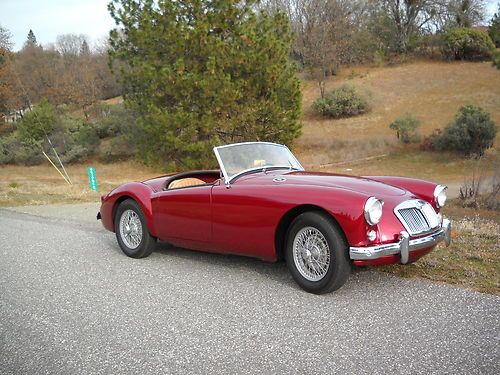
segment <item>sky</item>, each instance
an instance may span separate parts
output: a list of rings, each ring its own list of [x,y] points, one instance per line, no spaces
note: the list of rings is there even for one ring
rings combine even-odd
[[[88,35],[90,42],[96,42],[101,39],[106,38],[109,32],[115,25],[107,9],[107,5],[111,0],[0,0],[0,24],[11,32],[15,51],[21,49],[26,39],[28,33],[31,28],[40,44],[45,45],[55,42],[58,35],[71,33]]]
[[[15,51],[21,49],[31,28],[34,32],[38,42],[44,45],[55,42],[57,35],[72,33],[87,35],[92,43],[98,42],[99,40],[107,37],[109,30],[115,26],[114,22],[108,12],[107,5],[110,0],[0,0],[0,25],[12,32]],[[486,0],[488,13],[487,19],[488,21],[497,9],[498,0]]]

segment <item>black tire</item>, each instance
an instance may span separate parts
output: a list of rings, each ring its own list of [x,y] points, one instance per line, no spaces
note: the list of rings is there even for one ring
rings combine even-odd
[[[114,223],[116,237],[121,250],[128,256],[134,258],[143,258],[148,256],[155,250],[156,244],[156,239],[150,235],[144,215],[139,205],[133,199],[128,199],[122,202],[121,202],[116,211]],[[135,227],[133,228],[138,228],[139,222],[141,226],[141,235],[134,239],[135,240],[139,237],[140,239],[138,246],[131,245],[132,240],[128,239],[124,233],[120,229],[120,224],[123,214],[127,215],[129,214],[133,215]],[[135,213],[135,217],[131,212]]]
[[[311,211],[299,215],[291,224],[287,233],[285,255],[288,268],[294,279],[300,287],[308,292],[319,294],[331,292],[338,289],[345,284],[349,276],[351,267],[348,255],[348,245],[341,231],[336,223],[324,213]],[[298,244],[305,238],[315,238],[314,245],[298,247],[294,253],[294,243],[297,238]],[[319,269],[317,260],[324,261],[325,267],[319,271],[323,275],[314,275],[311,270]],[[322,277],[317,280],[307,279],[304,273],[311,278]],[[318,248],[324,248],[323,252],[317,251]],[[328,262],[324,257],[328,257],[329,253]],[[323,254],[323,258],[317,254]],[[317,266],[312,262],[316,262]]]

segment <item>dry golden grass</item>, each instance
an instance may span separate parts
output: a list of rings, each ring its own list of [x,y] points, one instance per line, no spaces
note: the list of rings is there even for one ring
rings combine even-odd
[[[110,105],[114,105],[123,103],[123,98],[122,96],[118,96],[118,97],[108,99],[101,101],[105,104]]]
[[[453,119],[460,106],[467,104],[475,104],[481,106],[490,112],[494,121],[500,125],[500,73],[492,67],[490,62],[476,63],[450,63],[425,61],[410,63],[394,67],[382,68],[357,67],[353,69],[347,68],[342,71],[340,76],[331,78],[327,83],[327,91],[346,83],[370,90],[372,94],[372,111],[362,116],[343,119],[327,119],[315,114],[311,109],[311,104],[320,95],[316,81],[303,80],[303,134],[296,143],[296,151],[300,159],[308,169],[318,169],[320,165],[334,162],[355,160],[374,155],[382,155],[397,151],[398,157],[371,161],[366,165],[384,170],[385,166],[406,157],[421,159],[426,159],[418,150],[396,147],[395,133],[389,129],[389,124],[407,111],[422,119],[421,132],[424,136],[432,133],[434,129],[443,127]],[[421,161],[415,161],[414,165],[422,167]],[[396,170],[392,168],[392,173],[404,173]],[[435,159],[435,154],[427,159]]]
[[[489,62],[473,63],[416,62],[394,67],[379,68],[365,67],[346,68],[326,83],[328,90],[345,83],[351,83],[370,90],[373,95],[372,111],[362,116],[335,120],[322,118],[311,111],[311,104],[319,95],[317,82],[303,79],[303,134],[295,143],[294,151],[306,169],[361,175],[398,175],[418,177],[449,184],[462,182],[465,176],[469,175],[474,163],[457,155],[419,151],[417,146],[404,146],[398,143],[388,125],[395,119],[406,112],[411,112],[423,120],[421,130],[424,135],[450,122],[461,105],[470,103],[480,105],[490,112],[495,122],[500,125],[500,73]],[[99,194],[91,192],[88,186],[86,167],[91,164],[96,168],[100,191],[105,192],[126,181],[143,179],[160,174],[160,170],[149,169],[134,162],[112,164],[89,163],[67,167],[74,184],[70,187],[49,164],[33,167],[9,166],[0,167],[0,205],[43,204],[55,202],[90,201],[98,199]],[[484,175],[492,174],[498,157],[496,150],[489,150],[482,168]],[[120,103],[123,99],[119,97],[104,101],[109,104]]]
[[[100,195],[108,192],[122,183],[130,181],[139,181],[156,176],[160,173],[156,170],[150,169],[133,162],[123,162],[113,164],[91,163],[65,166],[73,183],[69,186],[53,167],[48,164],[30,167],[16,166],[0,166],[0,206],[34,205],[55,203],[86,202],[99,201]],[[100,192],[94,192],[90,189],[87,172],[88,165],[95,167]]]
[[[457,200],[445,208],[445,214],[453,219],[452,242],[449,248],[440,245],[432,252],[413,264],[402,266],[386,266],[378,268],[385,272],[396,274],[403,277],[422,278],[452,284],[482,292],[500,295],[500,213],[493,211],[480,211],[461,208]]]

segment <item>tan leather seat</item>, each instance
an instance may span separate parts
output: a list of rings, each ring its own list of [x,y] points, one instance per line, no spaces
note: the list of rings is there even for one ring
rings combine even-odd
[[[201,185],[205,184],[205,181],[202,180],[197,178],[183,178],[181,179],[175,180],[171,182],[168,186],[168,189],[172,189],[184,187],[194,186]]]

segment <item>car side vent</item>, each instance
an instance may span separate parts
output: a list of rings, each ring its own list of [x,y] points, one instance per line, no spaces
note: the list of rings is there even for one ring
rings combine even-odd
[[[427,202],[420,200],[410,200],[402,203],[395,208],[395,213],[403,225],[410,235],[417,235],[427,233],[431,231],[439,226],[439,221],[436,213],[432,206]]]

